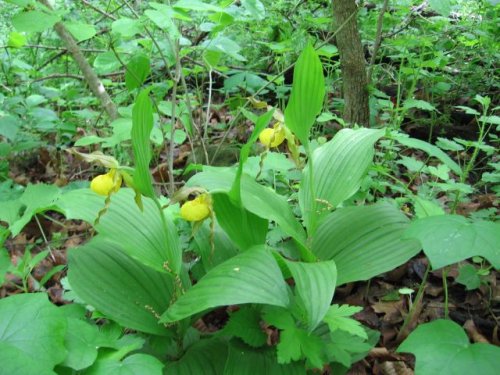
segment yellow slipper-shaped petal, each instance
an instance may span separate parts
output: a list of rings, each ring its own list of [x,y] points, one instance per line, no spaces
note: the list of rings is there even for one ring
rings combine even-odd
[[[208,200],[205,194],[201,194],[194,199],[186,202],[181,206],[180,212],[181,216],[184,220],[194,222],[201,221],[207,218],[210,214],[210,205]]]
[[[280,145],[285,139],[285,133],[283,129],[281,128],[265,128],[259,135],[259,139],[261,143],[265,146],[269,148],[272,147],[276,147]]]
[[[113,170],[108,173],[96,176],[91,182],[90,187],[93,191],[100,195],[107,196],[111,193],[118,191],[121,185],[122,179],[120,175],[117,176],[115,171]]]

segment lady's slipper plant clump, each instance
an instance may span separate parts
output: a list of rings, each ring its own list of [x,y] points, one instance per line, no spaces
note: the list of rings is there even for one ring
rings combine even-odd
[[[197,222],[202,221],[210,216],[211,210],[210,198],[209,198],[208,194],[199,194],[195,199],[185,202],[182,206],[180,210],[181,217],[186,221]]]
[[[94,178],[91,182],[90,187],[94,192],[100,195],[107,196],[119,190],[121,186],[122,182],[122,178],[120,173],[117,173],[116,169],[111,169],[108,173],[99,175]]]

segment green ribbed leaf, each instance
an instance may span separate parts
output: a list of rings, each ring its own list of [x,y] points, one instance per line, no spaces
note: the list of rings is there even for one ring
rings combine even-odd
[[[250,249],[213,268],[203,278],[176,301],[161,317],[161,322],[174,322],[211,308],[220,306],[253,303],[266,304],[285,307],[289,304],[288,288],[283,279],[282,274],[272,254],[265,247],[261,246]]]
[[[241,197],[243,206],[249,211],[258,216],[277,223],[283,230],[286,233],[293,238],[305,249],[306,238],[304,229],[294,215],[290,206],[285,197],[278,194],[271,188],[260,185],[248,175],[243,174],[241,181]],[[200,186],[204,187],[212,193],[221,192],[228,192],[231,188],[235,175],[234,171],[211,169],[212,170],[197,174],[188,181],[188,186]]]
[[[130,189],[121,189],[118,193],[112,196],[110,208],[101,218],[96,228],[100,235],[104,236],[120,244],[121,248],[130,256],[136,260],[160,272],[165,272],[165,262],[173,272],[178,273],[181,267],[181,251],[175,226],[169,217],[165,215],[165,229],[158,208],[151,199],[143,198],[143,210],[141,211],[134,202],[134,192]]]
[[[403,235],[410,222],[398,209],[390,205],[382,203],[370,206],[358,206],[339,209],[326,217],[318,229],[312,245],[313,251],[320,259],[333,259],[337,267],[337,285],[360,280],[365,280],[393,269],[402,264],[420,251],[419,241],[403,239]]]
[[[144,82],[150,73],[151,71],[150,60],[147,56],[142,54],[139,54],[132,57],[127,66],[125,77],[126,88],[130,91],[140,87]]]
[[[83,189],[77,189],[64,192],[56,203],[57,207],[60,209],[67,219],[83,220],[89,223],[93,223],[96,219],[100,210],[104,208],[105,202],[105,197],[99,195],[87,188]]]
[[[191,346],[183,356],[178,361],[168,364],[165,369],[165,374],[186,375],[220,375],[224,373],[224,368],[228,350],[226,342],[218,339],[202,339]]]
[[[257,118],[254,129],[246,144],[241,148],[240,154],[239,163],[237,171],[233,184],[229,193],[230,197],[238,204],[241,200],[241,179],[243,171],[243,167],[247,160],[251,150],[251,148],[258,138],[260,134],[269,123],[271,121],[274,110],[271,110]]]
[[[214,230],[213,234],[208,221],[205,221],[202,226],[198,229],[194,235],[194,239],[196,246],[195,250],[197,254],[201,256],[201,261],[206,272],[221,263],[234,256],[238,253],[238,249],[219,225],[216,224]],[[216,251],[212,251],[211,241],[211,235],[213,239]]]
[[[366,173],[372,162],[375,142],[384,135],[385,130],[363,129],[343,129],[337,133],[333,139],[315,150],[312,156],[313,170],[311,177],[310,161],[304,170],[304,176],[301,182],[299,193],[299,201],[303,216],[310,236],[314,236],[315,231],[320,220],[328,213],[329,209],[334,208],[357,192]],[[311,199],[314,193],[315,200]]]
[[[182,254],[175,225],[169,217],[165,214],[165,221],[166,227],[163,225],[159,210],[152,199],[144,198],[142,212],[134,202],[135,193],[131,189],[123,188],[117,193],[112,195],[109,209],[104,213],[96,227],[99,234],[119,243],[124,251],[130,256],[140,262],[161,272],[165,272],[164,264],[167,262],[170,269],[174,272],[178,273],[181,267]],[[104,197],[97,195],[89,189],[79,189],[64,193],[56,203],[57,208],[63,212],[68,219],[80,219],[93,224],[100,210],[104,208]]]
[[[295,262],[286,262],[295,282],[295,289],[296,293],[300,298],[307,313],[307,320],[309,332],[315,329],[322,320],[330,307],[334,293],[337,276],[336,266],[334,261],[326,261],[322,262],[309,263]]]
[[[133,107],[132,114],[132,129],[131,134],[133,150],[136,167],[133,179],[135,187],[145,196],[150,197],[154,197],[154,192],[149,168],[149,164],[151,159],[150,134],[153,128],[153,114],[152,105],[149,96],[149,90],[146,89],[140,92]]]
[[[228,194],[222,193],[212,194],[212,196],[217,220],[220,225],[228,235],[229,237],[240,249],[245,250],[257,245],[261,245],[265,244],[266,237],[268,229],[268,221],[250,212],[243,207],[232,202]]]
[[[325,87],[322,64],[312,45],[308,44],[299,57],[294,69],[293,85],[289,101],[285,110],[285,121],[287,126],[297,137],[303,145],[308,145],[309,139],[309,132],[317,117],[322,108],[325,92]]]
[[[113,320],[126,327],[157,335],[169,335],[168,330],[162,325],[158,323],[158,318],[154,315],[161,313],[169,306],[173,288],[173,282],[172,277],[165,273],[158,272],[135,261],[124,253],[120,245],[98,236],[89,243],[69,252],[69,269],[68,276],[71,287],[79,297]],[[136,207],[132,201],[129,206]]]

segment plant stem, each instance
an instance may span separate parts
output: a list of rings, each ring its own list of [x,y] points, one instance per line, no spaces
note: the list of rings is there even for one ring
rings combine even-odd
[[[428,264],[423,277],[416,296],[415,298],[415,302],[411,307],[409,311],[397,336],[396,341],[400,341],[403,337],[405,331],[414,314],[416,309],[424,291],[430,269],[431,267],[429,262]]]
[[[34,217],[38,227],[40,231],[44,241],[48,249],[52,260],[55,261],[55,259],[52,249],[48,240],[42,227],[37,214],[35,214]]]
[[[448,290],[447,279],[448,269],[446,266],[442,271],[442,279],[444,291],[444,309],[445,319],[449,319],[449,310],[448,301],[449,303],[448,296]]]

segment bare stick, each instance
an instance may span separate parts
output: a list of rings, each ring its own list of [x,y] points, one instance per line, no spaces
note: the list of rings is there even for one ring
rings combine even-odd
[[[73,57],[83,74],[83,75],[93,94],[100,100],[103,107],[111,120],[113,120],[119,117],[116,107],[103,85],[78,46],[75,40],[66,28],[62,22],[58,22],[54,25],[54,29]],[[38,1],[47,7],[47,8],[52,9],[52,8],[47,0],[40,0]]]
[[[384,15],[388,7],[389,0],[384,0],[380,13],[378,18],[377,25],[376,37],[368,70],[368,82],[371,82],[372,74],[378,50],[381,44],[382,38],[383,21]]]

